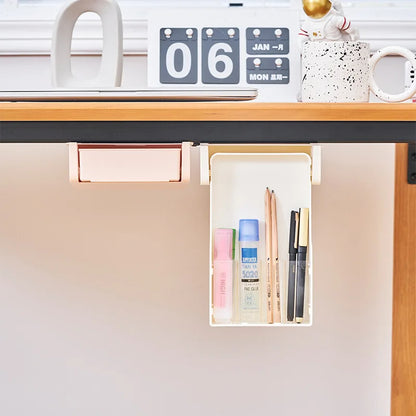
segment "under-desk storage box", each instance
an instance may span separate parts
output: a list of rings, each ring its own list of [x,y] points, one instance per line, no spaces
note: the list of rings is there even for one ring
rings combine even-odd
[[[320,149],[309,146],[224,146],[218,145],[207,148],[201,152],[201,165],[208,157],[210,173],[210,322],[211,326],[239,326],[243,325],[266,326],[310,326],[312,322],[312,286],[313,282],[312,269],[313,254],[312,250],[311,203],[311,182],[320,183]],[[260,306],[259,321],[247,324],[241,322],[239,310],[240,295],[238,227],[240,219],[259,219],[259,246],[258,253],[260,269]],[[287,289],[289,261],[288,251],[291,212],[300,208],[309,208],[308,247],[305,282],[304,311],[303,321],[299,324],[287,321]],[[213,276],[214,252],[214,231],[219,228],[236,229],[235,248],[235,258],[233,264],[233,312],[231,322],[216,323],[214,318],[214,280]],[[271,324],[267,323],[267,305],[265,234],[265,195],[266,187],[275,192],[276,196],[279,263],[278,267],[280,279],[281,322]],[[312,169],[312,158],[316,160]]]
[[[101,144],[69,143],[69,163],[70,181],[78,183],[135,182],[169,182],[173,183],[189,181],[190,173],[190,142],[162,144]]]

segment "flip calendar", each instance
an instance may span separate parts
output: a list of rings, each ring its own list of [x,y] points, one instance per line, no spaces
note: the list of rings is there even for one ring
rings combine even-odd
[[[273,102],[296,102],[300,86],[300,53],[297,41],[299,26],[298,11],[288,8],[242,8],[222,8],[208,9],[196,8],[161,10],[153,10],[149,17],[148,85],[153,88],[209,88],[258,88],[258,100]]]

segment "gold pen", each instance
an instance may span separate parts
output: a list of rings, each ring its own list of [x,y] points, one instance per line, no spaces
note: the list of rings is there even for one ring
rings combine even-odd
[[[305,287],[306,271],[307,265],[306,265],[308,241],[309,215],[309,208],[300,208],[300,217],[299,236],[297,260],[297,269],[296,292],[296,323],[302,323],[304,318],[304,309]]]

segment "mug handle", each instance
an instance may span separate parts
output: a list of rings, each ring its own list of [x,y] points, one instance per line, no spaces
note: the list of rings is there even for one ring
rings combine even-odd
[[[407,49],[402,47],[392,46],[383,48],[378,51],[371,57],[370,62],[370,73],[369,82],[370,88],[375,95],[382,100],[388,102],[400,102],[409,99],[416,94],[416,84],[415,79],[410,87],[410,88],[399,94],[389,94],[384,92],[377,84],[374,78],[374,70],[376,65],[380,59],[388,55],[399,55],[404,57],[409,60],[415,70],[416,70],[416,58],[414,53]]]

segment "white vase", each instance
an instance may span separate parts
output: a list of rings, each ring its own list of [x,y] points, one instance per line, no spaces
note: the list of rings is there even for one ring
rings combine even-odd
[[[122,75],[123,41],[122,19],[120,9],[116,1],[112,0],[72,0],[63,6],[56,19],[53,32],[51,53],[52,75],[52,83],[54,87],[61,88],[111,88],[120,86]],[[85,79],[75,78],[72,73],[71,66],[71,45],[74,26],[80,15],[86,12],[93,12],[99,15],[102,23],[103,33],[103,46],[101,63],[100,68],[96,77],[92,79]]]

